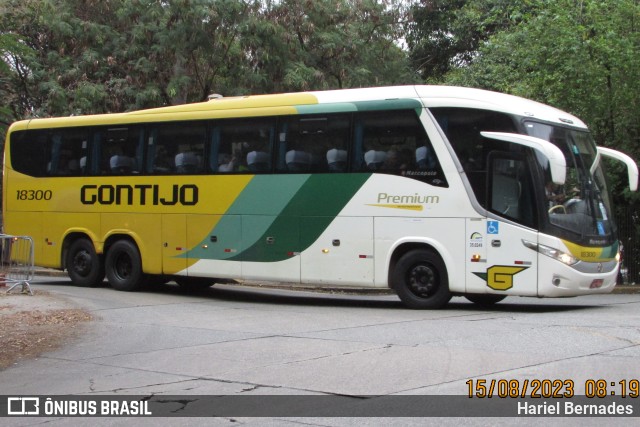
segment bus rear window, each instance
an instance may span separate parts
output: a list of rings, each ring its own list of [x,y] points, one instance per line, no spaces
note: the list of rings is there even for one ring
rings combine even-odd
[[[12,133],[10,141],[10,150],[11,164],[14,170],[27,175],[38,177],[46,176],[46,135],[44,132],[28,131],[19,131]]]
[[[82,165],[86,158],[86,152],[88,141],[88,132],[83,129],[71,129],[44,131],[23,131],[12,133],[10,145],[11,165],[17,171],[34,177],[55,176],[76,176],[82,174]]]

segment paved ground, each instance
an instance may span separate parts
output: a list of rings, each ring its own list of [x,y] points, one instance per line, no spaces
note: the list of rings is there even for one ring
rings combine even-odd
[[[58,350],[0,372],[0,395],[116,394],[133,395],[382,395],[466,395],[468,379],[565,379],[575,381],[575,394],[583,394],[585,381],[592,378],[615,382],[639,378],[640,336],[640,294],[624,294],[549,300],[510,298],[490,309],[479,309],[460,297],[442,311],[414,311],[403,308],[396,296],[348,296],[270,290],[221,285],[192,296],[183,293],[176,287],[168,286],[152,292],[125,293],[106,288],[74,288],[66,279],[53,278],[34,286],[89,311],[95,319],[81,338]],[[466,425],[513,424],[513,419],[436,420],[432,419],[287,419],[219,418],[213,424],[244,423],[254,425],[363,425],[445,423]],[[120,424],[124,419],[73,420],[75,424]],[[11,425],[34,425],[45,419],[11,419]],[[585,418],[559,421],[583,425],[599,421]],[[204,419],[181,419],[181,424],[200,425]],[[54,425],[68,424],[62,419],[46,419]],[[136,420],[154,425],[159,419]]]

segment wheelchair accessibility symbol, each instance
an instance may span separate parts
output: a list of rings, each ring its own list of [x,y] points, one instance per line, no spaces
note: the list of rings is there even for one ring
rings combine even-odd
[[[497,221],[487,221],[487,234],[499,234],[499,222]]]

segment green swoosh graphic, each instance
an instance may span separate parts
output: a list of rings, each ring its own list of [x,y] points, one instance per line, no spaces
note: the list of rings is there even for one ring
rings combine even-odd
[[[242,192],[210,234],[217,236],[219,241],[238,241],[241,235],[242,248],[234,253],[225,253],[223,245],[213,250],[204,250],[199,247],[209,243],[205,240],[182,256],[199,259],[222,259],[240,261],[273,262],[288,259],[296,252],[300,252],[309,247],[328,226],[372,174],[317,174],[256,176]],[[314,221],[301,221],[306,217],[312,217]]]

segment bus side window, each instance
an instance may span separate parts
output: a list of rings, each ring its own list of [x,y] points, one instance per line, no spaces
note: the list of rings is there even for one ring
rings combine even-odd
[[[196,174],[204,172],[204,160],[206,136],[206,121],[187,122],[163,124],[152,127],[149,131],[149,137],[147,141],[147,172],[155,174]]]
[[[80,163],[81,158],[85,155],[88,143],[88,131],[84,129],[77,129],[60,129],[53,132],[49,137],[49,146],[46,170],[48,175],[53,176],[77,176],[82,174]]]
[[[464,170],[478,202],[485,208],[492,208],[488,205],[487,182],[488,178],[487,163],[488,154],[492,151],[509,151],[509,144],[502,142],[487,139],[481,136],[481,131],[489,131],[513,133],[518,133],[515,123],[509,115],[492,111],[463,108],[438,107],[430,109],[455,152]]]
[[[432,185],[446,187],[447,182],[432,145],[421,123],[413,110],[396,110],[392,111],[361,113],[356,115],[354,130],[354,140],[352,158],[352,171],[371,172],[391,174],[405,176],[420,180]]]
[[[326,115],[308,115],[288,117],[280,123],[277,162],[277,171],[287,173],[308,173],[347,172],[347,163],[350,122],[350,117],[345,114],[328,114]]]
[[[99,165],[98,169],[99,173],[109,175],[122,175],[137,174],[142,171],[143,133],[141,127],[114,127],[102,129],[99,134],[95,138],[96,144],[95,155],[99,160]],[[88,159],[84,159],[85,165]]]
[[[243,119],[222,121],[215,124],[212,134],[210,164],[212,170],[221,173],[265,173],[271,171],[271,156],[275,127],[275,118],[257,118],[250,120]]]

